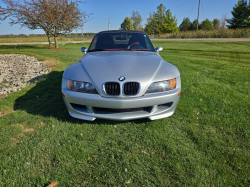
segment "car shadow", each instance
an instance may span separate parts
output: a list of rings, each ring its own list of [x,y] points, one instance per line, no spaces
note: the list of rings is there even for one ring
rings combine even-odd
[[[86,121],[74,118],[70,116],[67,110],[62,97],[61,88],[61,82],[63,71],[53,71],[42,78],[28,91],[23,95],[15,100],[14,106],[14,110],[24,110],[28,113],[34,115],[40,115],[46,117],[53,117],[60,121],[80,124],[86,123],[91,124],[101,124],[112,125],[129,122],[134,122],[129,124],[137,123],[135,124],[148,123],[151,121],[148,119],[141,119],[121,122],[121,121],[106,120],[102,119],[97,119],[93,122],[89,121]]]

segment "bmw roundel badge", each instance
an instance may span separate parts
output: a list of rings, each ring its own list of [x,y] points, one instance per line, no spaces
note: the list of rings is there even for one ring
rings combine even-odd
[[[121,76],[117,79],[120,81],[124,81],[125,79],[125,77],[123,76]]]

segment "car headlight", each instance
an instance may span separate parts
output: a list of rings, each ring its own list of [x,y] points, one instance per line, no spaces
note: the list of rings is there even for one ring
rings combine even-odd
[[[66,86],[68,90],[79,92],[88,93],[94,94],[98,94],[97,90],[96,89],[93,84],[86,82],[76,81],[68,79],[67,78]]]
[[[176,80],[175,78],[173,79],[157,82],[155,82],[150,85],[147,90],[146,93],[151,93],[162,92],[172,90],[176,88]]]

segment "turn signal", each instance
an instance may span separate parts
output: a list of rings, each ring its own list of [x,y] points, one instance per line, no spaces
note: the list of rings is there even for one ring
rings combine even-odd
[[[67,86],[66,84],[67,88],[67,89],[72,90],[74,90],[74,81],[69,79],[67,79]]]
[[[172,90],[170,89],[175,89],[176,87],[176,79],[175,78],[173,79],[168,80],[170,81],[170,84],[169,89]]]

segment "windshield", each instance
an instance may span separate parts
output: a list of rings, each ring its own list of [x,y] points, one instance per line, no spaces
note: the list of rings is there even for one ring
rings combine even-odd
[[[95,51],[123,50],[150,51],[155,52],[155,50],[149,38],[146,34],[140,33],[121,32],[117,32],[115,33],[101,33],[96,35],[92,41],[88,50],[88,52]]]

